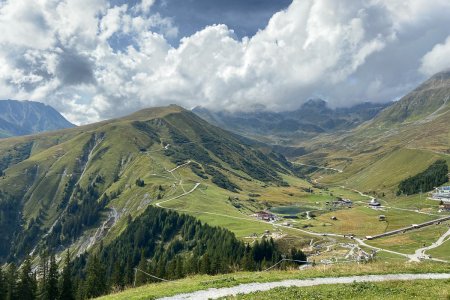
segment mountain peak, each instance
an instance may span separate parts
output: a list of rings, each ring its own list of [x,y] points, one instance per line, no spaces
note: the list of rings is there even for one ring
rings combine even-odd
[[[306,102],[302,104],[301,109],[311,107],[319,108],[323,108],[327,107],[327,103],[325,100],[318,98],[313,98],[306,101]]]
[[[41,102],[29,101],[28,100],[22,101],[7,99],[9,100],[0,100],[0,138],[5,137],[25,135],[46,131],[68,128],[75,126],[68,121],[57,111],[52,107]]]
[[[174,104],[171,104],[167,106],[157,107],[148,108],[140,110],[130,115],[123,118],[123,119],[128,120],[149,120],[157,118],[162,118],[170,114],[175,113],[180,113],[188,110],[178,105]]]

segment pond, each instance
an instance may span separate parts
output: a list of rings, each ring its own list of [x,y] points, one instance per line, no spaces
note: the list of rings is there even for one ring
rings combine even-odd
[[[294,215],[311,210],[310,208],[295,206],[296,205],[292,205],[290,206],[286,206],[272,207],[270,210],[270,212],[277,214],[288,215]]]

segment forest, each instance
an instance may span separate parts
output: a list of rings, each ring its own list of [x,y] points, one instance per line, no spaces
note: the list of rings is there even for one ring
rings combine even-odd
[[[448,181],[448,166],[445,160],[437,160],[424,171],[414,176],[401,181],[398,187],[397,195],[402,195],[400,194],[409,195],[416,194],[422,192],[428,192],[441,185]]]
[[[263,270],[275,264],[283,258],[305,261],[306,257],[304,253],[294,248],[284,254],[272,239],[263,239],[250,246],[237,239],[232,232],[222,228],[209,226],[191,216],[151,206],[141,215],[135,219],[128,218],[129,225],[117,239],[105,246],[101,243],[97,248],[71,260],[67,250],[61,260],[62,271],[59,271],[56,257],[48,251],[41,252],[39,266],[35,271],[31,266],[30,258],[26,258],[20,269],[12,263],[0,273],[0,299],[88,299],[136,285],[161,281],[157,278],[172,280],[195,274],[217,274],[243,270]],[[296,267],[300,262],[278,264],[279,268]]]

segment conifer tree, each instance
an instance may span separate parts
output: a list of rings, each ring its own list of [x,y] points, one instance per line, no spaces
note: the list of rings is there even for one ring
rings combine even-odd
[[[19,299],[18,297],[17,276],[17,269],[14,263],[11,263],[8,267],[6,273],[6,300],[14,300]]]
[[[0,299],[5,299],[6,297],[6,282],[4,274],[1,267],[0,268]]]
[[[48,264],[49,260],[48,257],[48,253],[45,251],[40,254],[40,259],[38,269],[38,278],[39,276],[38,287],[37,298],[40,299],[46,299],[46,292],[47,294],[46,287],[48,271]]]
[[[111,284],[115,292],[116,291],[121,291],[123,290],[125,285],[123,273],[120,265],[119,261],[116,260],[113,267],[113,271],[111,277]]]
[[[104,268],[97,256],[94,255],[89,258],[87,264],[87,271],[85,284],[85,288],[86,296],[91,298],[99,296],[107,292],[106,276]]]
[[[138,265],[137,268],[138,269],[135,276],[136,276],[135,281],[136,286],[142,285],[146,283],[147,281],[147,275],[144,273],[142,272],[147,272],[147,261],[144,255],[144,253],[145,252],[141,251],[141,257]]]
[[[23,263],[20,272],[18,284],[18,293],[19,299],[24,300],[34,300],[36,296],[37,286],[35,275],[32,271],[31,262],[28,256]]]
[[[54,300],[58,299],[59,294],[58,289],[58,268],[54,254],[53,253],[50,257],[47,278],[45,284],[45,297],[43,297],[47,300]]]
[[[60,291],[59,299],[62,300],[74,300],[73,289],[72,276],[72,272],[69,248],[66,253],[65,260],[64,268],[63,269],[61,278]]]

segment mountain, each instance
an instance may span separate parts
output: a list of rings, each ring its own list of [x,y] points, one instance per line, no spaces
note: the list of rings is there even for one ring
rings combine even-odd
[[[390,192],[394,193],[400,181],[424,171],[437,160],[442,159],[450,162],[450,88],[450,70],[436,74],[392,105],[386,108],[371,120],[346,133],[322,135],[298,145],[308,154],[299,157],[302,162],[318,165],[326,165],[344,170],[343,173],[330,175],[324,182],[342,183],[347,182],[355,188],[381,193]]]
[[[161,199],[174,200],[181,194],[186,196],[197,189],[195,201],[200,205],[215,206],[218,212],[240,214],[238,209],[245,209],[229,199],[263,187],[273,189],[289,185],[285,180],[292,175],[291,165],[281,156],[271,152],[263,153],[242,142],[235,135],[209,124],[191,112],[176,105],[143,110],[126,117],[84,126],[22,137],[4,139],[0,144],[0,228],[0,261],[19,260],[29,253],[34,254],[45,248],[61,251],[69,246],[77,256],[104,239],[106,244],[119,235],[131,220],[138,216],[150,205]],[[257,208],[259,204],[249,201],[248,206]]]
[[[432,77],[384,111],[374,120],[374,124],[384,124],[391,125],[417,122],[428,122],[437,117],[448,112],[450,105],[450,71],[446,71],[437,74]]]
[[[333,109],[329,107],[326,101],[319,99],[311,99],[305,103],[295,111],[275,112],[266,111],[261,109],[251,112],[233,112],[221,111],[215,112],[202,107],[193,108],[193,112],[211,123],[236,133],[270,143],[278,143],[281,141],[288,143],[293,140],[305,140],[323,133],[330,133],[353,128],[368,120],[372,119],[380,111],[390,105],[388,104],[363,103],[347,108],[339,108]]]
[[[27,101],[5,100],[0,100],[0,138],[25,135],[41,132],[74,127],[75,126],[68,121],[58,112],[52,107],[39,102]]]

